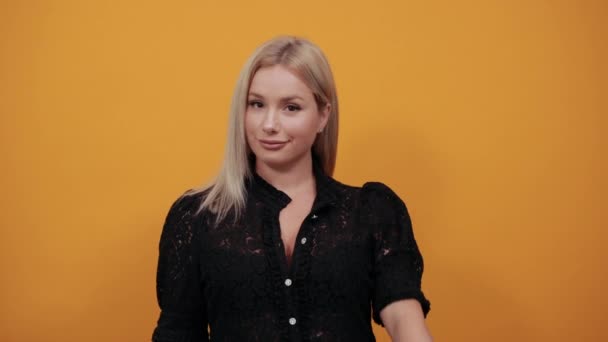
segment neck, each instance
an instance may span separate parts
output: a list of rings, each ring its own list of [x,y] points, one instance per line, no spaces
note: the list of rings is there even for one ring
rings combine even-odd
[[[255,165],[256,173],[270,184],[277,189],[286,193],[289,197],[293,198],[299,193],[311,189],[315,190],[315,179],[312,166],[312,157],[309,153],[305,158],[302,158],[288,166],[274,167],[265,163],[256,161]]]

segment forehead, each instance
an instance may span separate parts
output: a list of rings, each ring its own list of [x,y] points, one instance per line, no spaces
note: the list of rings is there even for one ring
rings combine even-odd
[[[274,65],[276,66],[265,67],[260,69],[254,74],[249,91],[251,93],[255,93],[270,98],[297,95],[304,97],[305,96],[311,98],[313,97],[312,91],[300,77],[297,73],[281,65]]]

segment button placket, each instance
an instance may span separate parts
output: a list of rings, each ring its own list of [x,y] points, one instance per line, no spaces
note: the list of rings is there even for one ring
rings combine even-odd
[[[301,227],[302,231],[301,232],[302,234],[298,241],[302,248],[294,248],[293,255],[293,266],[289,268],[287,273],[284,278],[282,286],[284,290],[285,299],[287,302],[287,309],[288,317],[287,322],[292,329],[295,329],[298,321],[295,316],[289,316],[290,312],[292,315],[297,311],[296,298],[296,292],[294,279],[299,273],[297,259],[302,257],[307,258],[309,257],[308,248],[305,247],[308,243],[312,233],[310,230],[318,220],[319,216],[317,214],[311,213],[308,217],[308,223],[304,222]],[[281,242],[279,242],[277,247],[280,247],[282,253],[284,253]]]

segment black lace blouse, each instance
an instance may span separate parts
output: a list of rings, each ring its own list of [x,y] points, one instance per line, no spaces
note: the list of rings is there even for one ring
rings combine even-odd
[[[231,216],[218,226],[213,226],[214,215],[206,213],[195,215],[203,194],[181,196],[170,208],[160,237],[157,276],[157,297],[161,312],[152,336],[153,342],[236,341],[375,341],[370,320],[382,325],[379,313],[387,304],[400,299],[413,298],[420,301],[425,318],[431,307],[421,290],[423,259],[415,240],[405,203],[383,183],[369,182],[360,187],[347,186],[327,176],[314,164],[317,193],[311,212],[305,219],[298,233],[291,263],[288,265],[280,235],[279,212],[290,202],[290,198],[257,175],[247,182],[248,196],[245,213],[235,222]]]

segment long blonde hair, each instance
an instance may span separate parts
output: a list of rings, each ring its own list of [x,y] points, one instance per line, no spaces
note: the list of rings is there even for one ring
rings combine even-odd
[[[245,182],[252,177],[252,166],[250,162],[254,156],[247,142],[244,124],[244,117],[247,106],[247,97],[253,76],[261,68],[277,65],[285,66],[296,72],[313,92],[319,110],[329,103],[330,107],[329,118],[325,128],[317,137],[311,151],[319,161],[322,168],[327,175],[332,176],[335,166],[338,136],[338,104],[335,84],[329,63],[320,48],[313,43],[303,38],[291,36],[280,36],[266,42],[257,48],[247,61],[241,72],[234,91],[229,116],[229,124],[223,164],[216,178],[210,183],[189,192],[190,195],[202,192],[207,192],[197,212],[207,209],[216,215],[216,223],[222,221],[232,209],[236,218],[243,212],[247,196]]]

